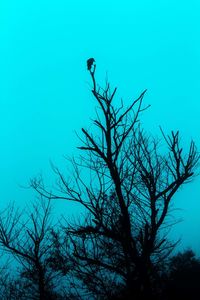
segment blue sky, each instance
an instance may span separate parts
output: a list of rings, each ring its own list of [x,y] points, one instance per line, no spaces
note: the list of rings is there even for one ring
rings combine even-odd
[[[159,124],[167,132],[178,129],[181,131],[183,145],[187,146],[188,141],[193,137],[200,149],[200,25],[199,17],[200,11],[200,1],[145,0],[135,1],[68,1],[64,0],[52,1],[41,0],[27,1],[1,0],[0,5],[0,99],[1,106],[0,131],[1,146],[0,151],[1,162],[0,189],[1,206],[12,200],[22,204],[34,196],[30,190],[22,189],[19,185],[27,185],[30,178],[42,172],[47,179],[51,179],[49,160],[63,166],[63,154],[73,154],[78,143],[75,133],[83,126],[89,126],[89,118],[93,115],[95,103],[90,94],[89,77],[86,68],[86,58],[95,57],[97,64],[97,76],[102,83],[107,73],[112,84],[118,86],[118,94],[128,103],[147,87],[146,103],[152,107],[145,113],[142,122],[147,130],[157,134]],[[176,226],[173,236],[182,236],[184,246],[191,245],[196,249],[200,249],[200,179],[198,178],[191,184],[184,187],[176,197],[176,206],[183,210],[177,213],[185,220]]]

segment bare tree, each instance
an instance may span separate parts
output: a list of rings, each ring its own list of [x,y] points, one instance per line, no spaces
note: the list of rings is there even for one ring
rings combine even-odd
[[[50,204],[43,201],[40,203],[34,204],[31,213],[25,213],[14,208],[14,205],[9,206],[0,216],[0,245],[3,251],[7,252],[7,253],[17,260],[13,264],[13,269],[8,278],[12,278],[15,280],[9,280],[10,291],[13,290],[13,294],[21,294],[20,299],[38,299],[42,300],[49,299],[57,299],[56,291],[56,286],[55,286],[57,274],[56,272],[52,272],[50,265],[50,261],[52,245],[51,233],[52,229],[50,217]],[[15,299],[13,295],[10,299]]]
[[[163,139],[168,148],[164,151],[159,141],[147,134],[141,129],[140,116],[149,107],[143,105],[143,100],[146,90],[126,109],[122,100],[119,108],[113,104],[117,89],[112,89],[107,81],[105,88],[99,87],[95,79],[96,65],[90,65],[89,71],[93,84],[92,93],[97,102],[96,117],[93,121],[95,128],[92,133],[82,127],[83,138],[81,138],[82,144],[79,148],[84,154],[77,159],[73,158],[72,163],[75,172],[68,179],[57,167],[53,167],[54,171],[58,177],[58,191],[48,191],[40,179],[32,180],[31,185],[41,195],[49,199],[63,199],[76,202],[85,207],[86,217],[75,224],[68,224],[68,234],[73,246],[74,262],[74,273],[88,292],[95,298],[109,299],[116,298],[116,290],[121,297],[143,299],[148,298],[155,293],[154,283],[159,264],[175,245],[170,244],[166,236],[166,232],[173,222],[170,218],[170,210],[173,197],[182,185],[192,180],[199,158],[194,142],[190,143],[189,149],[185,154],[180,143],[180,137],[179,132],[173,132],[169,135],[162,134]]]

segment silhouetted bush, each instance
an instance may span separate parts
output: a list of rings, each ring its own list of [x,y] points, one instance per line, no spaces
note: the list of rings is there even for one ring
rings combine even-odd
[[[176,255],[170,259],[169,267],[168,282],[167,280],[166,294],[168,297],[168,299],[198,299],[198,295],[200,295],[200,259],[197,258],[192,250],[188,250],[184,252],[180,252]]]

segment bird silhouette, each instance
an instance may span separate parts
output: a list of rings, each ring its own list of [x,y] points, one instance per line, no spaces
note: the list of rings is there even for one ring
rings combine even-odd
[[[90,71],[95,61],[95,59],[93,58],[89,58],[87,61],[87,69]]]

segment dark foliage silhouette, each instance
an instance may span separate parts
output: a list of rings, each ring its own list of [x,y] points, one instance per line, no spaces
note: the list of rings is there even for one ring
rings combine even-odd
[[[196,298],[200,293],[200,284],[199,286],[200,278],[200,260],[197,258],[192,250],[188,250],[182,253],[181,252],[177,254],[171,258],[169,263],[168,278],[166,288],[166,292],[165,292],[167,299],[194,299],[198,299]]]

